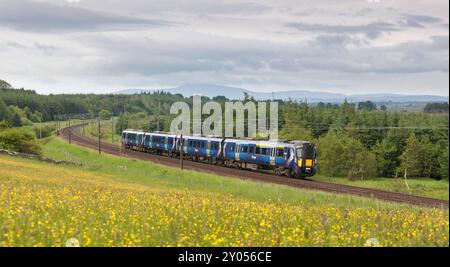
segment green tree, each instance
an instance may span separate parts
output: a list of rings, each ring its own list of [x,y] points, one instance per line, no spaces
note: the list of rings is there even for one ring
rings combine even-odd
[[[371,101],[367,101],[363,102],[359,102],[358,104],[358,108],[357,108],[358,110],[373,111],[377,110],[377,105]]]
[[[107,119],[111,117],[112,115],[112,113],[108,110],[102,109],[99,113],[100,118],[103,119]]]
[[[449,148],[448,143],[446,147],[443,147],[443,152],[439,155],[439,159],[440,171],[439,169],[440,176],[441,178],[448,179],[449,177]]]
[[[19,127],[22,126],[22,121],[20,115],[18,113],[14,113],[11,120],[11,125],[15,127]]]
[[[325,136],[320,138],[317,140],[318,154],[318,162],[320,173],[331,176],[346,176],[352,179],[363,179],[374,176],[376,174],[377,166],[375,155],[365,148],[362,143],[355,139],[350,137],[344,133],[340,132],[330,131]]]
[[[2,99],[0,99],[0,120],[9,121],[11,115],[8,108]]]
[[[405,176],[410,177],[420,177],[422,173],[422,166],[423,154],[424,152],[420,143],[415,134],[411,133],[406,141],[406,146],[404,151],[400,157],[401,163],[400,168],[400,172],[404,173]]]

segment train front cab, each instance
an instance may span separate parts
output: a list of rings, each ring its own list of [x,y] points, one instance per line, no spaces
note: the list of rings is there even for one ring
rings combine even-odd
[[[313,176],[317,171],[316,160],[316,147],[310,143],[306,142],[297,145],[294,147],[295,159],[292,170],[293,171],[292,175],[298,178],[302,178],[309,177]]]

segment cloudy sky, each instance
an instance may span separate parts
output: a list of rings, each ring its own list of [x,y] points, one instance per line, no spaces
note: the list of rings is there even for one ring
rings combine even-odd
[[[257,0],[251,1],[221,0],[48,0],[0,0],[0,77],[15,86],[35,89],[40,93],[108,92],[130,88],[166,88],[186,84],[208,83],[241,87],[257,91],[287,90],[296,89],[338,92],[349,94],[368,93],[436,94],[448,96],[449,76],[449,2],[445,0],[351,0],[309,0]]]

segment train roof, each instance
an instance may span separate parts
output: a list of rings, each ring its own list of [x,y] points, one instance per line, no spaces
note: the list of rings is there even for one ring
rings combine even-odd
[[[311,143],[309,141],[293,140],[262,140],[242,139],[226,138],[226,139],[215,137],[200,136],[192,135],[183,135],[183,138],[187,139],[196,140],[204,140],[204,141],[208,140],[220,142],[224,139],[226,143],[227,142],[243,144],[253,144],[261,146],[266,146],[270,147],[279,146],[289,147],[307,143]],[[130,129],[122,131],[128,133],[142,134],[151,135],[159,135],[164,136],[175,137],[180,136],[173,133],[153,132],[149,132]]]
[[[130,133],[140,134],[144,132],[136,130],[130,129],[126,129],[128,130],[123,130],[123,132]]]
[[[267,141],[263,140],[256,140],[238,139],[226,139],[225,142],[228,142],[242,144],[252,144],[260,146],[273,147],[279,147],[281,146],[286,147],[290,147],[294,146],[294,144],[283,142],[271,140]]]
[[[197,140],[209,140],[221,142],[223,140],[222,138],[212,137],[197,136],[187,135],[183,135],[183,138]]]

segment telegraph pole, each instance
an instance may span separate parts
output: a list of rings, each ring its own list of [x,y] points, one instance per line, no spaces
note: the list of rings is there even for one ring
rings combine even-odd
[[[40,116],[39,134],[39,139],[42,139],[42,119]]]
[[[101,135],[100,120],[100,114],[98,117],[98,153],[101,154]]]
[[[160,129],[160,102],[158,102],[158,107],[157,122],[157,130],[159,133]]]
[[[68,131],[69,129],[69,144],[71,144],[71,127],[70,129],[71,125],[70,116],[69,117],[69,121],[68,122],[69,126]]]
[[[183,163],[183,136],[181,132],[180,137],[180,167],[183,171],[183,166],[184,168]]]
[[[114,118],[112,115],[111,120],[111,127],[112,125],[111,138],[113,145],[114,143]]]

